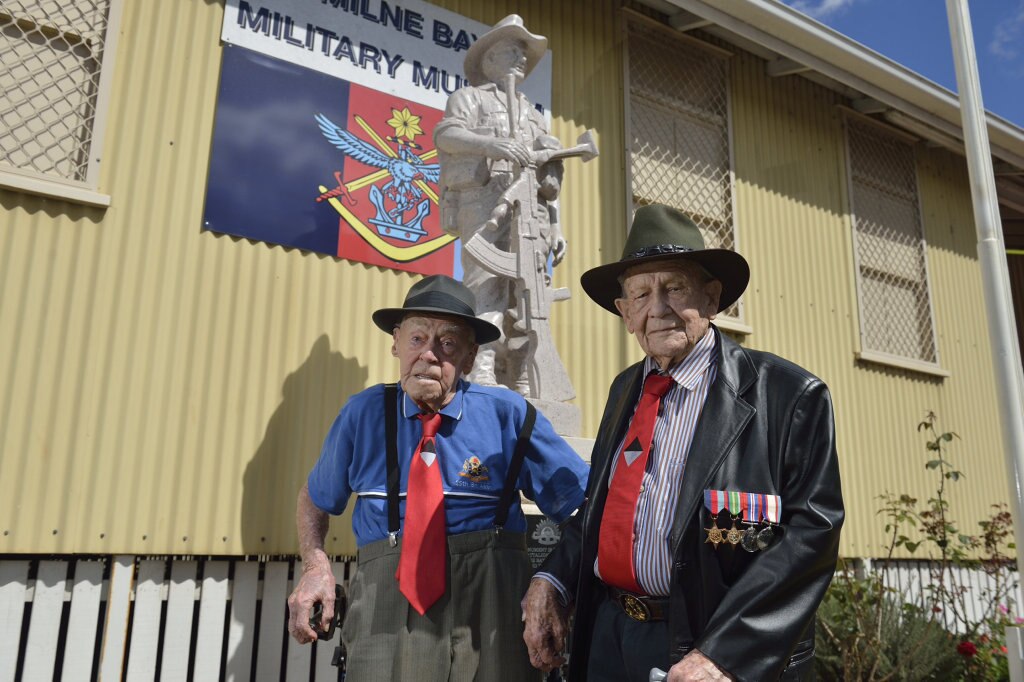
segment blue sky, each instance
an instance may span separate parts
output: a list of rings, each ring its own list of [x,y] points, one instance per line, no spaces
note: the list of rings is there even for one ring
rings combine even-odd
[[[782,0],[787,4],[872,49],[954,92],[957,90],[945,0]],[[986,109],[1020,127],[1024,127],[1024,0],[970,0],[969,5],[983,99]]]

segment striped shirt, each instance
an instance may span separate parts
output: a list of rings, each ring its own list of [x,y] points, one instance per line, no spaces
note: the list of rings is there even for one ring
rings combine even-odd
[[[667,372],[676,383],[663,398],[655,426],[651,450],[645,470],[635,516],[633,559],[637,581],[646,594],[653,596],[669,596],[672,558],[669,540],[687,458],[698,420],[717,371],[715,348],[717,335],[710,328],[686,358]],[[644,376],[659,369],[653,359],[647,358],[644,364]],[[615,451],[611,474],[614,479],[618,455],[624,445],[621,441]],[[600,577],[599,566],[595,560],[594,574]]]

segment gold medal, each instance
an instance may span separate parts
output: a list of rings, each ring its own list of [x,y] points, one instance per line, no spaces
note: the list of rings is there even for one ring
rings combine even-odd
[[[717,546],[725,541],[723,537],[722,529],[718,528],[715,520],[713,519],[711,527],[705,529],[707,533],[706,543],[711,543],[716,550]]]
[[[739,544],[742,540],[743,535],[742,531],[738,528],[736,519],[733,519],[732,527],[729,529],[726,535],[726,540],[729,544],[734,546]]]

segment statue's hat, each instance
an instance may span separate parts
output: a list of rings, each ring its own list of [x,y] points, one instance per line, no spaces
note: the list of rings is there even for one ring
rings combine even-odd
[[[499,21],[486,33],[480,37],[468,48],[464,62],[465,76],[471,85],[478,86],[489,82],[482,68],[484,57],[490,48],[503,39],[519,40],[524,44],[527,63],[525,69],[525,76],[529,74],[544,55],[548,42],[546,37],[530,33],[525,27],[522,18],[516,14],[512,14]]]

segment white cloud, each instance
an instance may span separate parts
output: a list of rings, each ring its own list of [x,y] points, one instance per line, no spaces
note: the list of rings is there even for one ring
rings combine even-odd
[[[1020,53],[1019,48],[1024,37],[1024,0],[1022,0],[1012,15],[1001,22],[996,26],[989,47],[991,53],[1003,59],[1012,60],[1017,58]]]
[[[785,4],[789,4],[792,8],[804,13],[811,17],[819,20],[834,14],[858,1],[856,0],[790,0]]]

